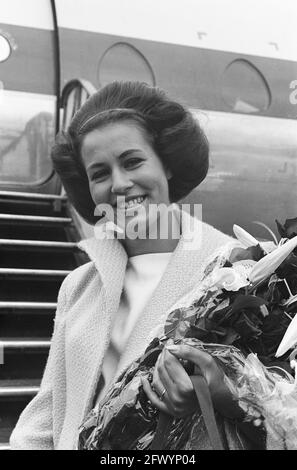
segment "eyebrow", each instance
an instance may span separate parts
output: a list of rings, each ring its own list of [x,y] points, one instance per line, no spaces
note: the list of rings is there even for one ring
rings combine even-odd
[[[141,150],[139,149],[129,149],[120,154],[117,158],[120,160],[124,159],[127,156],[136,152],[141,152]],[[94,162],[93,162],[85,169],[90,170],[96,168],[104,167],[105,165],[104,163]]]

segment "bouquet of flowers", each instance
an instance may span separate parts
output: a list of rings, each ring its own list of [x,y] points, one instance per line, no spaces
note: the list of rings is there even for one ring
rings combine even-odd
[[[297,449],[297,437],[291,433],[297,434],[297,385],[291,373],[296,363],[293,356],[288,353],[297,342],[297,219],[288,219],[284,225],[277,223],[281,238],[279,242],[260,242],[240,227],[233,226],[237,240],[207,263],[201,283],[164,315],[156,329],[151,333],[151,340],[144,354],[127,368],[113,385],[98,408],[93,409],[80,428],[79,449],[129,449],[142,450],[149,449],[155,435],[159,414],[146,397],[142,387],[142,377],[152,380],[152,375],[157,358],[166,344],[187,344],[205,351],[213,356],[224,371],[227,384],[237,402],[244,412],[247,420],[255,420],[260,415],[272,447],[281,441],[284,447]],[[165,449],[192,449],[207,448],[205,423],[199,408],[194,414],[185,418],[176,418],[171,421],[165,444]],[[218,427],[224,430],[228,448],[240,448],[240,443],[236,441],[236,433],[226,431],[227,424],[223,418],[216,415]],[[189,374],[194,373],[189,362],[185,367]],[[278,364],[274,356],[282,357]]]

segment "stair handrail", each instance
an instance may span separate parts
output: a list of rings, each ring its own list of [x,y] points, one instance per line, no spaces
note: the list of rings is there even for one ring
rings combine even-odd
[[[62,93],[60,102],[60,106],[63,111],[62,124],[62,130],[66,130],[72,118],[77,111],[86,100],[93,94],[97,91],[94,85],[89,81],[85,79],[81,78],[76,78],[69,81],[64,87]],[[72,111],[69,115],[66,111],[69,104],[70,96],[74,91],[74,101],[72,107]]]

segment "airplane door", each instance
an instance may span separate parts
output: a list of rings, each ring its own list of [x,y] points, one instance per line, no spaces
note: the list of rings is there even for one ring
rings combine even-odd
[[[0,190],[5,190],[40,193],[59,193],[61,188],[58,178],[54,173],[50,156],[50,151],[58,125],[57,117],[59,86],[58,39],[55,17],[55,7],[54,0],[1,0],[0,36]]]

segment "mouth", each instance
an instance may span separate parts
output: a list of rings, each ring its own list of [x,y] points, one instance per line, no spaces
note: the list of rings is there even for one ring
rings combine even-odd
[[[141,195],[143,196],[133,196],[126,198],[115,204],[115,207],[120,210],[124,210],[126,211],[130,209],[134,209],[143,204],[147,197],[146,195]]]

